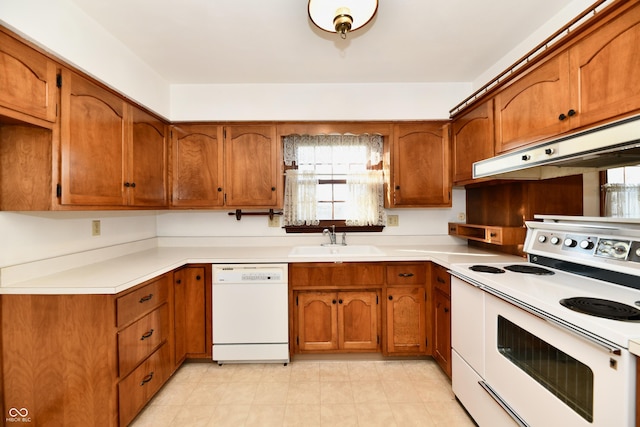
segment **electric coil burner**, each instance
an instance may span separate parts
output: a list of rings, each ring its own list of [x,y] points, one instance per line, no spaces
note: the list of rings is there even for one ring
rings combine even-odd
[[[474,271],[487,273],[496,274],[501,274],[506,272],[503,269],[491,266],[483,265],[474,265],[469,267],[469,269]]]
[[[626,304],[599,298],[581,297],[574,297],[560,300],[560,304],[572,310],[582,313],[608,319],[624,321],[640,321],[640,310]]]
[[[529,265],[511,265],[503,267],[507,270],[514,272],[527,274],[542,275],[551,275],[555,274],[553,271],[540,267]]]

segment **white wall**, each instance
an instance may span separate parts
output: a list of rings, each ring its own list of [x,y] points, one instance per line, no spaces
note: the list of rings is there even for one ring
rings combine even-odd
[[[0,0],[0,23],[72,65],[124,94],[131,99],[165,117],[169,117],[169,84],[118,40],[107,32],[69,0]]]
[[[471,91],[471,83],[386,83],[382,84],[287,84],[171,85],[171,118],[176,121],[203,120],[382,120],[431,119],[448,119],[450,109],[461,99],[469,95]]]
[[[156,216],[154,211],[135,212],[125,211],[115,211],[111,212],[97,211],[95,212],[0,212],[0,268],[17,264],[121,244],[155,237],[157,232]],[[92,220],[101,220],[101,236],[92,236],[91,228]]]

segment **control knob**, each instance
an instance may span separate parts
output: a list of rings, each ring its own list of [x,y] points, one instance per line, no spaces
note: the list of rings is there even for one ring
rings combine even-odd
[[[555,236],[550,239],[550,243],[553,245],[555,245],[559,244],[560,240],[561,239]]]
[[[568,247],[574,247],[577,245],[577,241],[573,239],[569,238],[568,238],[564,240],[564,245]]]
[[[580,242],[580,248],[588,250],[593,248],[594,247],[594,243],[592,241],[588,240],[584,240]]]
[[[539,241],[537,242],[543,243],[547,240],[546,236],[542,235],[540,235],[537,240]]]

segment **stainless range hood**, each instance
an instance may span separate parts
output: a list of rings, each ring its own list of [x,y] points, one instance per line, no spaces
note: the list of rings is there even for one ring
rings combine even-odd
[[[473,163],[473,178],[491,177],[509,179],[544,179],[572,175],[618,167],[640,164],[640,115],[629,118],[569,135],[531,147]]]

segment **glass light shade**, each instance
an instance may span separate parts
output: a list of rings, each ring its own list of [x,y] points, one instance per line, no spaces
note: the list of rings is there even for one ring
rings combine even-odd
[[[338,15],[345,13],[344,8],[348,8],[349,14],[353,20],[349,32],[359,29],[368,23],[374,16],[377,10],[378,4],[378,0],[309,0],[308,5],[308,11],[311,21],[320,28],[328,32],[337,33],[333,19]]]

